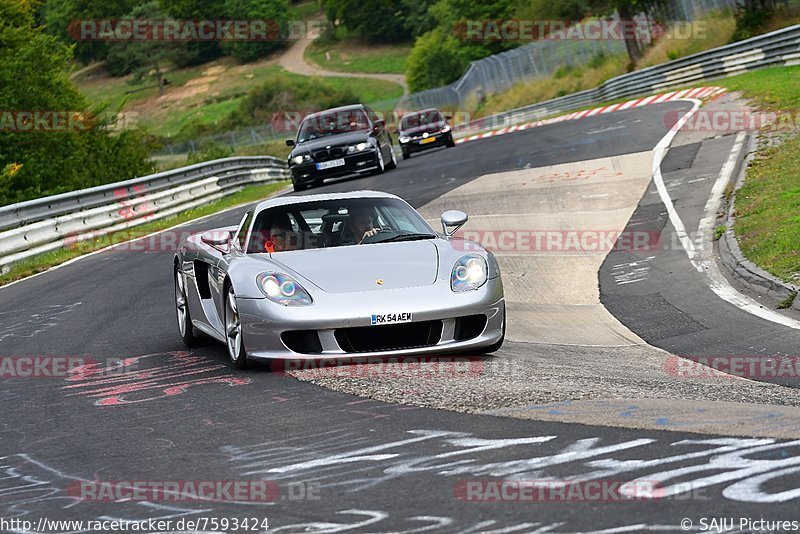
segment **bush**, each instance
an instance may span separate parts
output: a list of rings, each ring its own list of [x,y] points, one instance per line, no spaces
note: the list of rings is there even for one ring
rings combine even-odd
[[[0,136],[0,205],[131,178],[151,171],[152,166],[148,159],[149,147],[142,132],[133,130],[116,134],[110,130],[109,119],[86,123],[83,130],[3,132]],[[71,55],[70,49],[35,27],[31,5],[17,0],[0,0],[0,82],[0,110],[34,110],[82,113],[87,117],[95,117],[84,98],[68,79],[67,68]]]
[[[187,160],[187,164],[191,164],[229,157],[233,155],[233,150],[229,147],[212,142],[208,142],[200,146],[198,150],[189,154]]]
[[[208,135],[216,131],[234,130],[250,126],[270,124],[282,121],[281,113],[294,112],[306,113],[360,102],[358,97],[351,89],[335,89],[326,83],[324,79],[287,76],[280,74],[272,77],[262,85],[251,92],[231,115],[219,124],[214,125],[190,123],[177,134],[175,141],[189,140]]]
[[[764,9],[742,9],[736,15],[736,27],[731,39],[731,43],[753,37],[761,33],[762,28],[767,24],[771,15],[771,11]]]
[[[410,91],[415,92],[448,84],[459,78],[466,68],[468,61],[462,49],[462,43],[452,35],[440,29],[435,29],[418,38],[407,60],[405,72],[406,78]]]

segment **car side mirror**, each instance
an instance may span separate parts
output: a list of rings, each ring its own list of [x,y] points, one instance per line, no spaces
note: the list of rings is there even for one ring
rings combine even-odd
[[[295,146],[295,144],[294,140],[290,139],[287,139],[285,142],[287,146],[291,147]]]
[[[462,211],[454,210],[448,210],[441,214],[441,223],[444,234],[448,237],[452,236],[462,226],[468,221],[468,215]]]
[[[229,251],[232,236],[230,231],[211,230],[202,234],[200,238],[202,242],[221,252],[226,253]]]
[[[450,121],[452,120],[452,116],[450,115],[445,115],[444,117],[446,121]]]
[[[378,132],[382,130],[385,126],[385,124],[384,120],[380,119],[374,122],[373,127],[373,131],[377,133]]]

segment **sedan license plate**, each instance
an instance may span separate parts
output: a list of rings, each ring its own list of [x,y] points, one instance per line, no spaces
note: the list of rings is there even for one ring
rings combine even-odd
[[[371,325],[382,325],[403,323],[412,322],[412,313],[408,312],[404,312],[402,313],[374,314],[371,315]]]
[[[420,140],[419,144],[425,144],[430,143],[436,141],[436,138],[434,137],[430,137]]]
[[[342,158],[316,164],[317,170],[322,170],[326,169],[345,165],[345,160]]]

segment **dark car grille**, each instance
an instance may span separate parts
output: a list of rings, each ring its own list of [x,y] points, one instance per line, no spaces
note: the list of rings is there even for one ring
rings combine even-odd
[[[480,335],[484,330],[487,324],[487,316],[483,314],[471,315],[457,318],[456,321],[454,333],[454,339],[457,341],[462,341],[472,339]]]
[[[314,161],[319,162],[327,161],[333,159],[341,158],[346,154],[346,150],[341,147],[332,147],[334,148],[319,150],[312,152],[312,157]]]
[[[392,325],[360,327],[335,329],[334,335],[341,349],[349,353],[386,351],[431,346],[436,344],[440,341],[442,330],[442,321],[438,320]]]
[[[282,341],[292,351],[302,354],[318,354],[322,352],[322,348],[317,331],[313,330],[299,330],[297,331],[288,331],[281,334]]]

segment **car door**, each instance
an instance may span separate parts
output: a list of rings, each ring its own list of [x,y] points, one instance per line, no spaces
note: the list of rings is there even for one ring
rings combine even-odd
[[[390,135],[386,127],[385,123],[374,111],[367,107],[364,108],[370,120],[373,130],[373,134],[377,141],[385,161],[387,161],[391,158],[392,142]]]
[[[227,247],[221,249],[206,245],[195,261],[194,268],[199,304],[208,326],[219,335],[224,335],[224,307],[225,303],[224,284],[229,268],[230,262],[242,254],[253,219],[253,211],[249,210],[243,217],[238,227],[233,230],[233,235]]]

